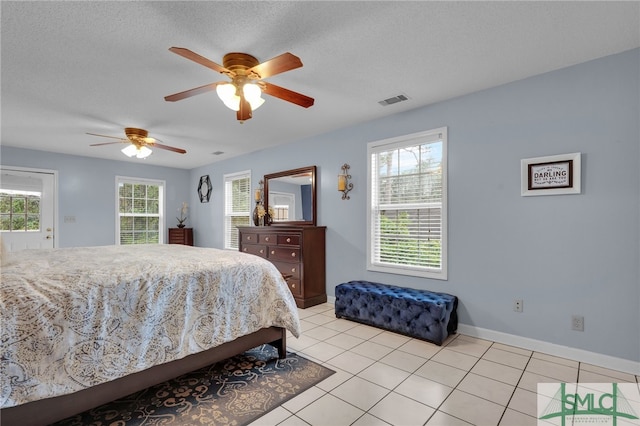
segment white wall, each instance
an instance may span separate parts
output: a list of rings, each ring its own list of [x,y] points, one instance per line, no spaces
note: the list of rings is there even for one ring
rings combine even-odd
[[[336,285],[349,280],[362,279],[455,294],[460,298],[460,322],[466,325],[640,362],[640,208],[640,133],[638,125],[640,113],[640,49],[626,52],[326,134],[288,145],[243,156],[193,170],[190,178],[194,187],[201,175],[210,174],[214,188],[211,203],[202,205],[191,199],[198,241],[205,246],[222,247],[222,174],[251,169],[254,188],[263,174],[316,164],[318,168],[318,225],[327,225],[327,292],[332,297]],[[366,271],[366,143],[443,126],[449,127],[449,280],[439,281]],[[582,194],[532,197],[520,197],[520,159],[573,152],[582,152]],[[336,177],[343,163],[350,163],[354,186],[350,200],[344,202],[336,188]],[[570,331],[571,314],[584,315],[585,332]],[[512,308],[514,298],[524,299],[524,313],[515,313]]]

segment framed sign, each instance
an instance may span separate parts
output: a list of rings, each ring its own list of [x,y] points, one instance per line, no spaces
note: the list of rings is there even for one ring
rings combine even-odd
[[[521,195],[526,196],[576,194],[581,193],[581,165],[580,161],[581,157],[581,153],[573,153],[560,155],[531,158],[521,160]]]
[[[198,192],[201,203],[205,203],[209,202],[212,190],[212,187],[209,175],[201,176],[198,187]]]

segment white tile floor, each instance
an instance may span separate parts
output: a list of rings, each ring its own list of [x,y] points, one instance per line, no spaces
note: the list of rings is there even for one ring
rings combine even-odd
[[[543,382],[605,382],[640,382],[638,376],[459,334],[452,336],[441,346],[342,319],[335,319],[333,304],[324,304],[299,311],[304,335],[297,339],[290,335],[287,342],[289,350],[331,368],[336,373],[252,423],[252,426],[280,425],[365,426],[388,425],[406,426],[419,425],[496,425],[519,426],[536,425],[536,384]]]

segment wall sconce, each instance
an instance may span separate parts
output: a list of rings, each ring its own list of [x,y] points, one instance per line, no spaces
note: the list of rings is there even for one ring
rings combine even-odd
[[[342,173],[338,175],[338,191],[343,192],[342,200],[349,200],[348,192],[353,189],[353,183],[350,183],[351,176],[352,175],[348,174],[349,165],[345,163],[341,168],[342,169]]]
[[[263,180],[260,180],[259,182],[259,186],[255,191],[255,197],[254,197],[257,204],[262,202],[263,201],[264,189],[264,184]]]

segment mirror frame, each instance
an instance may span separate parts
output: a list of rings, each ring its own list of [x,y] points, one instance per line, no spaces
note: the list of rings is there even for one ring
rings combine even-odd
[[[308,221],[286,221],[272,222],[271,226],[305,225],[316,226],[317,198],[316,195],[316,165],[313,166],[303,167],[295,169],[287,170],[269,174],[265,174],[263,178],[264,182],[264,202],[267,209],[269,205],[269,200],[268,196],[269,192],[269,180],[283,177],[292,176],[303,173],[311,173],[312,211],[312,220]]]

